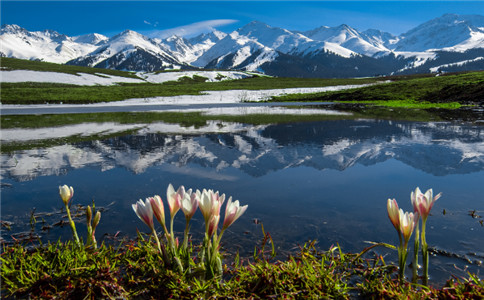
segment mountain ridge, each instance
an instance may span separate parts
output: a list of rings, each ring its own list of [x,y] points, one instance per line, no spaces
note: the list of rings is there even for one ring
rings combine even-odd
[[[189,39],[173,36],[163,39],[151,38],[131,30],[126,30],[110,38],[96,33],[72,37],[50,30],[31,32],[17,25],[2,25],[0,32],[0,56],[39,60],[60,63],[132,71],[151,71],[171,69],[217,68],[263,72],[269,75],[301,77],[351,77],[452,71],[456,69],[478,70],[482,68],[482,58],[484,54],[484,16],[447,14],[430,20],[398,36],[376,29],[360,31],[345,24],[334,27],[323,26],[303,32],[274,27],[259,21],[253,21],[228,34],[216,30]]]

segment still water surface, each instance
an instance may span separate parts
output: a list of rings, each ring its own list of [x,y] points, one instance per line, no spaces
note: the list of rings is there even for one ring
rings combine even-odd
[[[466,275],[465,269],[482,274],[484,270],[477,262],[484,260],[484,228],[482,224],[484,212],[484,127],[471,125],[364,120],[343,120],[259,126],[216,122],[195,130],[176,130],[163,124],[151,124],[134,134],[119,137],[78,142],[1,154],[2,198],[2,220],[14,222],[11,231],[2,230],[2,238],[8,241],[13,232],[29,229],[28,221],[31,209],[35,207],[36,212],[50,212],[62,207],[57,186],[67,184],[75,188],[74,203],[89,204],[94,199],[98,207],[106,207],[96,234],[99,241],[119,231],[119,235],[134,238],[138,229],[147,232],[147,228],[132,211],[131,204],[139,199],[158,194],[165,200],[166,187],[170,183],[196,189],[210,188],[234,197],[249,208],[224,236],[226,251],[239,250],[242,255],[250,255],[262,236],[260,226],[253,220],[260,220],[271,235],[279,252],[284,255],[299,244],[316,239],[320,249],[325,250],[337,243],[347,252],[359,252],[369,245],[364,241],[398,243],[398,237],[387,216],[386,205],[387,198],[395,198],[404,210],[411,211],[410,192],[418,186],[424,191],[430,188],[444,194],[436,203],[428,220],[427,238],[429,245],[443,252],[431,258],[431,275],[434,280],[441,281],[449,278],[451,274]],[[69,227],[65,227],[39,233],[44,240],[55,240],[59,237],[70,238]],[[196,239],[203,231],[203,218],[198,211],[191,226]],[[182,232],[185,220],[181,211],[177,216],[176,230]],[[376,249],[389,260],[397,260],[392,250]],[[2,140],[13,134],[21,138],[22,131],[5,131]],[[45,128],[46,136],[60,128]],[[84,232],[84,226],[78,226],[78,232]],[[84,126],[102,126],[98,123]],[[469,212],[476,210],[473,218]]]

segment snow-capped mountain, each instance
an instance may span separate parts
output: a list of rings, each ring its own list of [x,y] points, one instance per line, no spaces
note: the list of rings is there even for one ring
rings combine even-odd
[[[3,56],[12,57],[23,59],[34,60],[38,59],[58,63],[64,63],[72,59],[85,55],[98,47],[94,44],[87,42],[82,38],[78,40],[56,32],[51,30],[31,32],[16,25],[4,25],[0,30],[0,52]]]
[[[254,21],[231,33],[213,46],[196,61],[193,64],[200,67],[221,68],[241,68],[252,71],[258,70],[262,72],[261,66],[265,64],[274,62],[276,58],[281,57],[281,54],[287,54],[293,56],[302,56],[322,52],[329,51],[343,57],[349,57],[357,54],[352,51],[334,44],[313,40],[299,33],[295,33],[285,29],[270,26],[261,22]]]
[[[147,71],[152,71],[169,68],[172,69],[179,69],[181,64],[179,61],[168,52],[164,50],[152,40],[136,32],[127,30],[107,40],[99,47],[94,51],[88,54],[67,62],[69,64],[114,69],[118,69],[134,71],[142,70]]]
[[[97,34],[69,37],[53,31],[31,32],[16,25],[3,25],[0,34],[0,56],[42,60],[46,61],[124,70],[149,71],[183,68],[207,68],[258,71],[277,76],[312,77],[349,77],[465,70],[483,70],[484,44],[484,16],[475,15],[469,16],[447,14],[431,20],[399,36],[375,29],[360,31],[345,24],[335,27],[322,26],[305,32],[293,31],[254,21],[228,34],[217,31],[207,33],[188,39],[176,36],[160,39],[153,34],[150,38],[129,30],[110,38]]]
[[[208,49],[209,48],[219,41],[227,36],[227,34],[223,32],[216,30],[213,31],[208,33],[203,33],[195,37],[189,39],[189,42],[193,45],[206,45]]]
[[[256,69],[260,64],[257,62],[264,61],[261,57],[272,57],[277,54],[275,50],[267,47],[255,40],[243,35],[240,35],[238,31],[234,31],[223,38],[209,49],[195,61],[193,63],[194,66],[216,68],[240,68],[248,65],[247,60],[250,59],[250,63],[255,65],[248,69]],[[255,53],[257,57],[253,57]]]
[[[187,40],[185,38],[174,35],[160,41],[155,39],[159,44],[160,47],[164,49],[168,52],[172,54],[178,61],[188,62],[189,63],[193,61],[196,57],[195,51],[192,44]]]
[[[459,51],[479,47],[484,47],[484,16],[475,15],[467,16],[463,16],[452,14],[446,14],[441,17],[434,19],[422,24],[415,28],[400,36],[399,41],[391,48],[396,51],[425,51],[433,49],[441,49]]]
[[[260,22],[254,21],[238,30],[237,31],[239,35],[247,37],[252,40],[255,40],[267,47],[285,54],[291,53],[294,54],[303,54],[318,51],[330,50],[341,56],[348,57],[355,53],[344,48],[330,46],[325,43],[309,38],[299,33],[292,32],[288,30],[270,26]]]
[[[399,41],[399,37],[396,36],[390,33],[381,31],[382,30],[374,29],[369,29],[362,32],[361,33],[361,34],[366,41],[373,45],[383,45],[386,49],[391,49],[393,44],[397,43]]]
[[[73,38],[74,41],[78,43],[82,43],[95,45],[99,45],[104,42],[108,40],[109,38],[103,35],[95,33],[90,33],[92,34],[88,34],[79,36]]]
[[[208,50],[218,42],[227,36],[227,34],[220,31],[215,30],[208,33],[203,33],[199,35],[188,40],[191,46],[191,51],[190,56],[187,55],[185,62],[190,63],[190,64],[196,60]]]
[[[344,24],[337,27],[331,27],[323,26],[313,30],[305,32],[304,34],[314,40],[332,43],[353,51],[360,54],[371,56],[375,55],[376,53],[389,52],[390,50],[384,46],[384,42],[383,41],[361,33],[355,29],[347,25]],[[382,33],[383,36],[386,33]]]

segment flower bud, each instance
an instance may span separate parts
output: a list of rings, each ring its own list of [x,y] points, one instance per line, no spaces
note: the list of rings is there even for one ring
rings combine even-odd
[[[73,196],[74,192],[73,188],[66,185],[62,186],[59,186],[59,193],[64,204],[67,205]]]
[[[92,211],[90,206],[88,205],[86,208],[86,219],[88,224],[90,224],[92,219]]]
[[[101,214],[99,211],[97,212],[96,213],[93,220],[93,226],[94,228],[97,227],[98,223],[99,224],[101,216]]]

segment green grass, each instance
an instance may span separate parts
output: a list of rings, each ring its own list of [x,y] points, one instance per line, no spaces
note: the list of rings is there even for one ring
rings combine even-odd
[[[63,243],[59,242],[41,246],[29,250],[21,245],[4,246],[1,257],[2,297],[28,298],[85,299],[113,298],[136,299],[324,299],[330,298],[345,299],[355,298],[372,299],[424,299],[444,298],[465,299],[478,299],[484,297],[484,283],[478,276],[471,274],[465,279],[451,279],[442,287],[424,287],[407,283],[400,284],[397,278],[397,268],[385,262],[381,256],[363,258],[357,254],[345,253],[338,247],[333,247],[327,251],[317,250],[313,242],[308,243],[284,260],[274,260],[263,247],[257,247],[252,258],[225,260],[223,267],[224,273],[222,278],[204,280],[175,272],[163,265],[160,255],[144,240],[123,242],[116,246],[103,245],[95,251],[78,248],[70,242]]]
[[[312,115],[276,115],[259,114],[237,115],[204,115],[199,112],[118,112],[114,113],[93,113],[71,114],[37,115],[18,115],[0,116],[1,129],[22,128],[33,128],[54,127],[87,123],[97,123],[112,122],[122,124],[149,124],[159,122],[178,124],[185,127],[193,126],[198,127],[206,125],[208,121],[214,120],[216,121],[235,122],[256,125],[311,121],[319,121],[346,118],[349,116],[316,114]]]
[[[55,72],[71,74],[76,75],[79,73],[84,73],[96,75],[101,74],[124,77],[141,79],[134,74],[135,73],[122,71],[106,69],[85,67],[79,66],[75,66],[60,64],[39,61],[35,61],[12,58],[2,57],[0,60],[0,64],[3,69],[8,70],[29,70],[38,71]]]
[[[443,76],[433,76],[397,77],[395,81],[389,83],[379,84],[361,88],[342,91],[319,93],[290,95],[273,97],[272,101],[320,101],[325,102],[330,101],[343,102],[347,101],[371,103],[381,105],[388,101],[387,106],[406,107],[413,107],[426,108],[431,107],[454,108],[458,107],[457,103],[464,104],[469,104],[484,103],[484,71],[479,72],[471,72],[467,73],[451,74]],[[439,105],[432,105],[432,103],[438,103]],[[444,105],[440,105],[442,103],[447,103]]]
[[[421,102],[413,100],[376,100],[372,101],[368,100],[364,100],[360,101],[338,101],[344,103],[351,103],[355,104],[357,103],[372,104],[372,105],[389,107],[398,108],[425,109],[432,108],[455,109],[459,108],[463,105],[457,102],[443,103],[434,103],[426,101]]]

